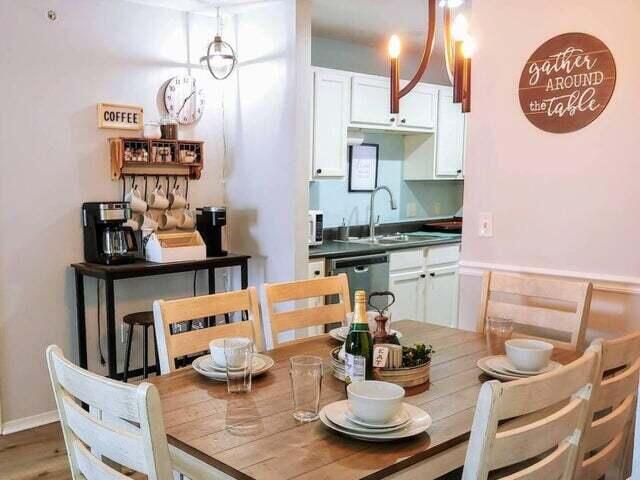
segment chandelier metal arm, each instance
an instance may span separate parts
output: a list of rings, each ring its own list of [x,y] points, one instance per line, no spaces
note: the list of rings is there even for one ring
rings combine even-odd
[[[415,74],[408,84],[401,89],[399,91],[398,97],[401,98],[407,94],[418,84],[427,68],[430,60],[434,44],[436,25],[436,0],[428,0],[428,26],[426,42],[421,61]]]

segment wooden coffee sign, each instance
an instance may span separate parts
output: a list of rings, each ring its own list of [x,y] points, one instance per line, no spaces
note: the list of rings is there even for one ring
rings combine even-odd
[[[616,80],[616,68],[614,59],[610,51],[604,43],[596,37],[582,33],[568,33],[552,38],[539,47],[531,56],[522,72],[519,85],[519,96],[521,107],[528,120],[542,130],[554,133],[566,133],[581,129],[596,119],[605,109],[613,93]]]
[[[98,127],[101,128],[132,130],[139,130],[143,128],[143,108],[138,106],[106,103],[99,103],[97,107],[98,113]]]

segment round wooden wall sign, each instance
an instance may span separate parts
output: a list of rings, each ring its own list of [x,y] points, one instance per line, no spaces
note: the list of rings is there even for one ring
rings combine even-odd
[[[522,72],[519,85],[519,96],[521,107],[528,120],[542,130],[554,133],[566,133],[581,129],[596,119],[606,107],[613,93],[616,80],[616,68],[614,58],[607,46],[600,40],[594,36],[582,33],[567,33],[552,38],[539,47],[530,57]]]

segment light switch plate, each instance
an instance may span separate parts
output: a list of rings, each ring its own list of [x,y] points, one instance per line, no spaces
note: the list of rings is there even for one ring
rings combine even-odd
[[[488,212],[484,212],[479,214],[479,237],[493,237],[493,217],[492,213]]]

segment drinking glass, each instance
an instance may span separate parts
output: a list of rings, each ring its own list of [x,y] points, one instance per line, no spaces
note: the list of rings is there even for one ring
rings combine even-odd
[[[301,422],[310,422],[318,419],[323,371],[322,358],[315,356],[302,355],[290,357],[290,374],[294,408],[293,413],[294,418]]]
[[[513,321],[507,318],[493,317],[488,317],[486,325],[486,341],[489,354],[496,355],[505,354],[505,342],[511,338],[514,330]]]
[[[251,391],[252,378],[251,374],[253,355],[253,342],[242,345],[225,340],[224,349],[226,364],[227,387],[229,393],[245,393]]]

